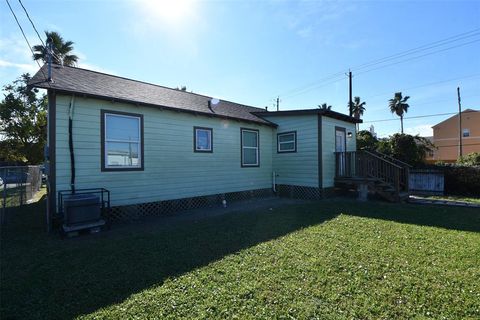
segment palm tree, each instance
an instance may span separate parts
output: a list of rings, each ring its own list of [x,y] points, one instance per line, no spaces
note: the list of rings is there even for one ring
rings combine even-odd
[[[50,32],[45,30],[46,37],[52,40],[53,53],[52,58],[52,63],[68,66],[74,66],[78,60],[78,56],[70,53],[73,51],[73,46],[74,42],[70,41],[64,41],[60,34],[54,31]],[[34,60],[42,60],[45,64],[48,59],[48,52],[46,47],[42,45],[34,45],[33,48],[34,54],[33,56]]]
[[[318,109],[319,108],[323,110],[331,110],[332,106],[331,105],[327,105],[327,103],[322,103],[324,104],[318,105]]]
[[[366,109],[365,107],[366,103],[367,102],[360,102],[360,97],[356,96],[358,97],[354,97],[354,100],[351,108],[352,112],[352,113],[356,119],[360,119],[363,115]]]
[[[360,97],[356,96],[353,101],[351,107],[349,108],[356,119],[360,119],[363,115],[366,109],[365,107],[366,103],[367,102],[360,102]],[[357,132],[359,128],[359,125],[357,122]]]
[[[396,92],[393,99],[390,99],[389,102],[390,111],[397,114],[400,118],[401,122],[401,134],[403,134],[403,117],[404,113],[407,113],[409,106],[406,102],[411,97],[407,96],[403,97],[401,92]]]

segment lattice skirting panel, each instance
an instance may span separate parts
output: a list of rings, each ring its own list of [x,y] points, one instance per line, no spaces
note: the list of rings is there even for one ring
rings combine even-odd
[[[333,196],[335,192],[334,188],[322,188],[324,189],[319,188],[303,186],[287,185],[277,185],[276,189],[280,197],[285,197],[292,198],[313,200],[325,198]]]
[[[321,189],[319,188],[303,186],[287,185],[276,185],[276,189],[280,197],[294,198],[301,199],[320,199],[322,194]]]
[[[117,221],[122,221],[135,220],[147,216],[156,216],[189,209],[213,207],[218,206],[222,206],[222,201],[225,200],[229,203],[237,201],[271,197],[274,195],[271,189],[267,188],[268,189],[260,189],[211,195],[195,197],[161,201],[130,205],[118,206],[112,207],[106,218],[112,222]]]

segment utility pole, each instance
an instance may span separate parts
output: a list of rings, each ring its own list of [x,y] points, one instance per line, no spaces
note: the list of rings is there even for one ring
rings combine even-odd
[[[52,47],[53,41],[49,36],[46,42],[47,46],[47,55],[48,73],[48,82],[52,82],[52,55],[53,51]]]
[[[458,86],[457,88],[458,105],[459,111],[459,156],[460,158],[463,154],[462,145],[462,134],[463,136],[462,127],[462,123],[461,104],[460,89]]]
[[[353,103],[352,96],[352,73],[349,69],[349,101],[349,116],[352,116],[352,107]]]
[[[276,101],[276,110],[279,111],[279,104],[280,100],[278,95]]]

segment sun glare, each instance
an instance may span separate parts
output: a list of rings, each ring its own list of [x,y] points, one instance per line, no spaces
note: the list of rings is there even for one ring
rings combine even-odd
[[[141,0],[140,3],[147,16],[158,21],[156,22],[162,22],[171,24],[178,23],[192,16],[194,12],[196,1],[194,0]]]

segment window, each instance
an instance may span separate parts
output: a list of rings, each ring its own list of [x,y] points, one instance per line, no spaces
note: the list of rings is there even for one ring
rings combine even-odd
[[[259,167],[259,131],[252,129],[245,129],[241,128],[241,167]]]
[[[296,131],[292,131],[294,132],[289,132],[281,133],[277,134],[277,152],[280,153],[287,153],[296,152]]]
[[[469,137],[470,135],[470,131],[467,127],[466,129],[463,129],[463,137]]]
[[[102,110],[102,171],[125,170],[143,170],[143,115],[106,111]]]
[[[213,152],[213,144],[212,142],[213,130],[210,128],[194,127],[194,152]]]

